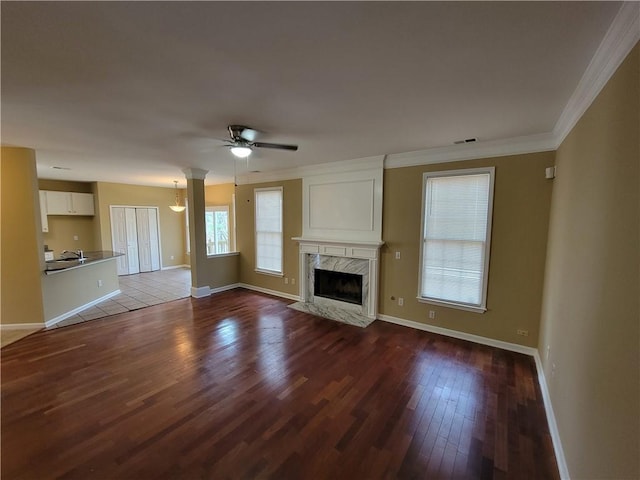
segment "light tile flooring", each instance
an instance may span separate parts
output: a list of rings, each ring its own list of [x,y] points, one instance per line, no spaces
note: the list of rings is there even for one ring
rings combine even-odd
[[[59,328],[91,320],[167,302],[190,296],[191,280],[189,268],[174,269],[123,276],[118,277],[121,293],[109,299],[99,303],[81,312],[58,323],[50,328]]]

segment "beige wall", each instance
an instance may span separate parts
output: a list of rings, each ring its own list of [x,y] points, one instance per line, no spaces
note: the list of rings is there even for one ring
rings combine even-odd
[[[45,179],[38,179],[39,190],[58,191],[67,192],[88,193],[92,193],[92,183],[86,182],[69,181]]]
[[[546,250],[546,242],[552,182],[545,179],[544,168],[554,164],[554,152],[549,152],[433,165],[388,169],[384,173],[383,237],[384,243],[381,253],[380,298],[379,309],[380,313],[404,319],[532,347],[537,345],[541,298]],[[422,173],[428,171],[474,168],[484,166],[496,166],[491,249],[487,303],[487,312],[482,314],[417,302],[420,252],[422,193]],[[529,330],[529,337],[517,336],[517,329]],[[435,320],[427,319],[430,309],[436,312]],[[397,297],[404,298],[404,307],[397,306]],[[400,251],[401,259],[395,260],[395,251]]]
[[[240,253],[239,262],[240,282],[292,295],[298,295],[299,291],[298,286],[298,243],[290,239],[296,236],[300,236],[302,232],[302,179],[247,185],[241,185],[236,188],[237,248]],[[284,277],[279,277],[255,272],[255,237],[254,220],[255,216],[254,189],[275,186],[283,186],[283,231],[284,253],[283,263]],[[289,284],[285,284],[285,277],[290,280]],[[295,284],[292,284],[291,279],[295,279]]]
[[[218,288],[237,284],[239,281],[239,254],[234,253],[230,254],[219,255],[208,257],[203,263],[203,267],[201,273],[204,284],[215,290]]]
[[[48,321],[102,297],[119,289],[116,265],[116,259],[103,262],[91,263],[81,267],[48,275],[42,274],[42,295],[44,303],[44,319]],[[98,287],[98,280],[102,280],[102,285]]]
[[[234,210],[233,197],[235,193],[235,186],[232,182],[228,184],[220,184],[205,187],[205,206],[226,206],[229,208],[230,224],[230,243],[232,251],[235,244],[235,214]]]
[[[62,250],[74,250],[82,249],[86,251],[98,250],[98,244],[96,241],[96,231],[95,224],[97,223],[94,216],[64,216],[52,215],[48,217],[49,232],[43,233],[43,243],[45,244],[58,255]],[[38,183],[40,190],[73,192],[86,193],[92,193],[92,184],[87,182],[66,181],[43,179],[39,179]],[[79,240],[73,240],[76,235]]]
[[[99,249],[106,250],[112,250],[111,228],[110,221],[110,205],[147,206],[158,207],[162,261],[162,267],[183,265],[185,250],[185,213],[176,213],[169,209],[169,205],[175,204],[175,193],[174,188],[139,186],[102,182],[98,182],[95,186],[97,222],[99,226],[99,237],[96,242]],[[181,192],[181,198],[184,198],[184,192]]]
[[[48,217],[49,232],[42,234],[43,241],[57,256],[64,250],[70,250],[75,251],[79,249],[86,251],[92,251],[97,250],[95,239],[94,226],[94,218],[82,216],[62,216],[52,215]],[[74,240],[76,236],[79,240]]]
[[[640,478],[639,454],[640,448],[639,322],[639,266],[640,114],[640,49],[637,45],[561,145],[557,153],[558,176],[555,181],[551,210],[546,273],[539,348],[568,467],[571,478]],[[550,345],[550,356],[545,355]]]
[[[1,292],[0,323],[7,324],[43,323],[43,313],[41,273],[44,269],[44,257],[41,230],[35,153],[32,149],[9,147],[2,147],[0,151],[0,215],[1,219],[0,238],[1,272],[0,276]]]

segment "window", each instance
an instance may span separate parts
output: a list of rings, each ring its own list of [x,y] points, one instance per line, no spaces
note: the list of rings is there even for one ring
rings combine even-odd
[[[266,273],[278,274],[282,274],[283,270],[282,261],[283,254],[282,213],[282,204],[283,192],[281,187],[273,188],[255,189],[255,220],[256,242],[256,270]]]
[[[206,207],[205,212],[206,245],[207,251],[207,255],[212,255],[226,253],[230,252],[229,213],[229,206],[215,206],[213,207]]]
[[[485,311],[490,244],[494,175],[494,166],[490,168],[427,173],[423,174],[423,201],[421,263],[419,300],[431,303],[443,304],[480,312]]]

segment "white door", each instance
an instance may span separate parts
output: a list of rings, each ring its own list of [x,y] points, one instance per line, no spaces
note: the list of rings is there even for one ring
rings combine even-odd
[[[158,213],[156,208],[148,209],[149,223],[150,252],[151,260],[151,270],[155,271],[160,269],[160,260],[159,237],[159,232],[157,215]]]
[[[129,273],[127,250],[127,237],[126,226],[125,209],[121,207],[112,207],[111,212],[111,220],[113,251],[124,254],[124,256],[117,257],[117,275],[125,275]]]
[[[137,208],[136,211],[137,239],[138,243],[139,265],[140,272],[148,272],[152,270],[151,265],[151,252],[150,245],[149,222],[149,218],[148,209],[144,208]]]
[[[157,208],[115,207],[111,206],[112,241],[114,251],[126,254],[117,258],[117,275],[123,275],[160,270],[159,232]]]
[[[126,251],[128,268],[128,274],[140,273],[139,263],[138,244],[136,221],[136,208],[125,208],[125,219],[127,243],[127,253]]]

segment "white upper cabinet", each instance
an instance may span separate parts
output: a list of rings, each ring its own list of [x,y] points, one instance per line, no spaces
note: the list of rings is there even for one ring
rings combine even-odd
[[[40,206],[40,210],[42,230],[46,234],[49,230],[48,226],[47,209],[47,197],[45,191],[39,191]]]
[[[95,214],[94,203],[94,198],[93,194],[72,192],[44,191],[46,199],[46,209],[47,215],[82,215],[91,216]]]
[[[94,207],[94,195],[87,193],[79,193],[71,192],[71,200],[73,212],[74,215],[94,215],[95,212]]]

